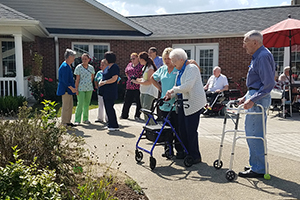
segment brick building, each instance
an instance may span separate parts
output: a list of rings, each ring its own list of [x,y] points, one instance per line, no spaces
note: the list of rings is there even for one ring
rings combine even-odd
[[[16,83],[18,94],[29,95],[23,82],[24,78],[24,69],[30,68],[33,64],[33,56],[35,52],[43,56],[43,75],[51,78],[56,79],[59,66],[64,59],[63,54],[66,48],[71,48],[77,51],[79,58],[82,53],[87,52],[94,58],[94,63],[99,62],[103,57],[105,52],[109,50],[114,51],[117,56],[117,63],[121,69],[120,73],[124,75],[124,70],[129,61],[129,56],[133,52],[147,51],[149,47],[154,46],[158,48],[160,55],[165,47],[181,48],[185,49],[189,57],[197,61],[201,68],[202,76],[204,83],[212,73],[213,66],[219,65],[222,69],[222,73],[236,81],[247,75],[247,67],[251,59],[242,47],[243,35],[250,30],[262,30],[287,18],[288,14],[292,14],[292,18],[300,19],[300,5],[219,11],[147,16],[125,17],[115,12],[94,0],[50,0],[0,0],[0,41],[2,45],[2,52],[0,52],[0,79],[2,90],[1,96],[9,94],[2,91],[7,80],[12,84]],[[279,67],[280,72],[289,62],[289,48],[270,48]],[[293,51],[293,58],[292,63],[295,73],[300,74],[300,47],[294,46]],[[12,73],[16,76],[8,78]]]

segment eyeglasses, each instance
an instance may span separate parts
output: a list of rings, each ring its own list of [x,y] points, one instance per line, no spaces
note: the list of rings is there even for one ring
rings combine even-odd
[[[130,58],[130,60],[135,60],[137,58]]]

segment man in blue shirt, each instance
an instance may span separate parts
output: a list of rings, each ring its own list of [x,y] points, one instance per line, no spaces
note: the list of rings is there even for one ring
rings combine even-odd
[[[150,57],[151,57],[155,64],[158,70],[161,66],[163,66],[164,65],[162,57],[158,56],[157,53],[157,49],[155,47],[151,47],[150,49],[149,47],[148,53]]]
[[[244,103],[244,108],[250,112],[261,112],[260,108],[253,104],[259,104],[264,107],[265,117],[265,123],[267,119],[265,110],[267,110],[271,102],[270,92],[275,84],[274,78],[275,74],[275,64],[273,56],[268,49],[263,46],[263,37],[261,33],[253,30],[245,34],[243,46],[248,54],[252,56],[252,59],[249,68],[247,76],[247,80],[246,84],[248,88],[248,91],[245,96],[239,99],[240,103]],[[246,167],[247,170],[238,174],[240,177],[253,178],[263,177],[266,171],[265,166],[265,158],[264,145],[262,140],[258,139],[247,139],[249,150],[249,163],[251,167]],[[262,115],[246,115],[245,120],[245,128],[246,136],[264,137],[263,132],[263,122]]]
[[[70,49],[66,49],[65,54],[64,53],[65,60],[61,65],[59,69],[59,81],[57,90],[57,94],[58,96],[62,96],[62,103],[61,120],[63,125],[66,126],[74,126],[74,124],[70,122],[71,120],[73,104],[73,96],[71,95],[75,95],[76,91],[75,85],[73,77],[73,73],[71,68],[71,64],[73,63],[75,58],[76,52]]]

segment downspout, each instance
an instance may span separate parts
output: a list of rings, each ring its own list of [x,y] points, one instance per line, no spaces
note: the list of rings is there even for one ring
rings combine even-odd
[[[58,77],[59,63],[59,48],[58,37],[56,36],[54,37],[55,45],[55,56],[56,70],[56,77],[57,81],[58,79],[59,75]]]

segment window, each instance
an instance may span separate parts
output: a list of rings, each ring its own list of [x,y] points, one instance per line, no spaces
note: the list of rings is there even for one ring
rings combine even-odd
[[[206,83],[208,79],[212,74],[213,70],[214,67],[218,65],[219,49],[218,44],[214,43],[210,44],[177,44],[173,45],[173,48],[181,48],[185,50],[188,56],[188,59],[193,59],[197,62],[201,69],[201,74],[203,83],[206,84]]]
[[[270,51],[273,55],[275,61],[277,65],[278,66],[279,66],[277,70],[278,72],[279,73],[283,71],[284,65],[284,47],[279,48],[275,48],[273,47],[268,49],[270,50]]]
[[[300,45],[295,45],[293,46],[292,47],[292,61],[291,66],[292,64],[291,68],[292,67],[293,74],[297,74],[298,76],[298,80],[300,80],[299,78],[300,72]]]
[[[273,48],[269,48],[269,49],[273,55],[275,61],[279,67],[277,70],[279,74],[283,73],[283,68],[290,65],[289,60],[290,59],[289,54],[289,47],[285,47],[277,48],[271,47]],[[293,47],[292,45],[291,65],[293,74],[297,74],[299,76],[300,74],[300,45],[294,45]],[[297,79],[300,80],[299,78]]]
[[[14,41],[6,41],[0,40],[0,42],[2,49],[0,53],[0,63],[1,61],[0,67],[1,73],[0,71],[0,76],[9,77],[15,77],[16,75],[16,70],[15,51]]]
[[[76,52],[76,58],[74,62],[74,67],[81,63],[81,57],[83,53],[88,53],[92,59],[90,64],[92,64],[97,72],[99,69],[100,63],[101,61],[104,57],[105,52],[109,51],[110,49],[110,45],[106,43],[72,43],[73,48]]]

